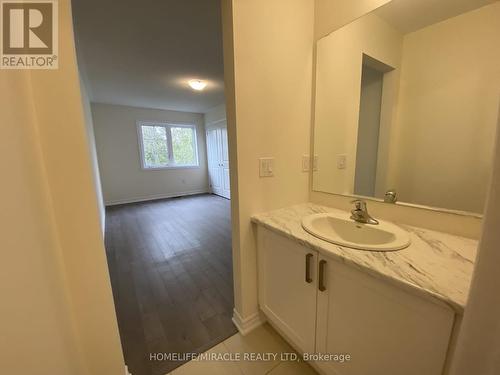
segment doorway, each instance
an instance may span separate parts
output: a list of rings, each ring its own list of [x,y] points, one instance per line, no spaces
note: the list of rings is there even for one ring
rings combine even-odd
[[[221,9],[220,0],[147,2],[139,4],[133,0],[121,0],[119,7],[111,0],[72,0],[76,47],[81,85],[89,95],[83,97],[88,111],[90,148],[96,156],[95,170],[97,190],[102,190],[102,200],[105,207],[105,244],[118,324],[125,362],[133,375],[164,375],[190,359],[188,354],[206,351],[238,331],[232,322],[233,298],[229,161],[225,107]]]

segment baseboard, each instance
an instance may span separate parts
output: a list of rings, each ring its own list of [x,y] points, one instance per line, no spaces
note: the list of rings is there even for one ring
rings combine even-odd
[[[182,192],[163,194],[144,196],[118,200],[114,200],[105,202],[105,206],[111,206],[115,205],[131,203],[147,201],[162,199],[193,195],[199,194],[210,193],[206,188],[202,190],[197,190]]]
[[[125,366],[125,375],[133,375],[128,371],[128,367],[126,364]]]
[[[232,320],[235,325],[240,333],[244,336],[246,335],[267,321],[265,318],[260,312],[257,312],[248,317],[243,319],[236,309],[233,309],[233,315]]]

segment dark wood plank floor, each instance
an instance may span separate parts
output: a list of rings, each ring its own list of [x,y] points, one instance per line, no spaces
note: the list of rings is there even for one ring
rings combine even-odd
[[[126,362],[132,375],[164,375],[183,362],[150,361],[150,353],[187,352],[202,352],[237,332],[232,322],[233,294],[231,244],[230,201],[212,194],[107,207],[105,243],[122,345]]]

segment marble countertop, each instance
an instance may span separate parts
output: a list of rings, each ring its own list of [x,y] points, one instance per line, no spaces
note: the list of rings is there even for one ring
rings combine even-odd
[[[311,214],[329,212],[342,212],[337,209],[310,203],[306,203],[251,216],[253,222],[271,230],[280,233],[301,244],[318,251],[327,256],[336,258],[345,263],[367,272],[376,277],[382,278],[410,291],[428,297],[436,299],[449,305],[458,313],[462,315],[467,299],[478,245],[478,241],[453,235],[405,225],[398,225],[409,232],[411,239],[411,244],[408,248],[393,252],[380,252],[356,250],[329,243],[311,235],[302,228],[301,221],[303,217]]]

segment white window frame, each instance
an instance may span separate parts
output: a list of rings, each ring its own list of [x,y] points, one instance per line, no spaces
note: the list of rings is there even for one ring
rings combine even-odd
[[[197,133],[197,126],[191,123],[176,123],[156,121],[136,121],[140,159],[141,169],[150,171],[153,170],[178,169],[188,169],[199,168],[198,140]],[[169,163],[165,166],[159,167],[148,167],[145,162],[144,151],[144,146],[142,128],[144,126],[153,126],[166,128],[166,139]],[[174,160],[171,133],[171,129],[177,127],[191,128],[194,134],[193,143],[193,147],[195,154],[195,164],[175,164]]]

